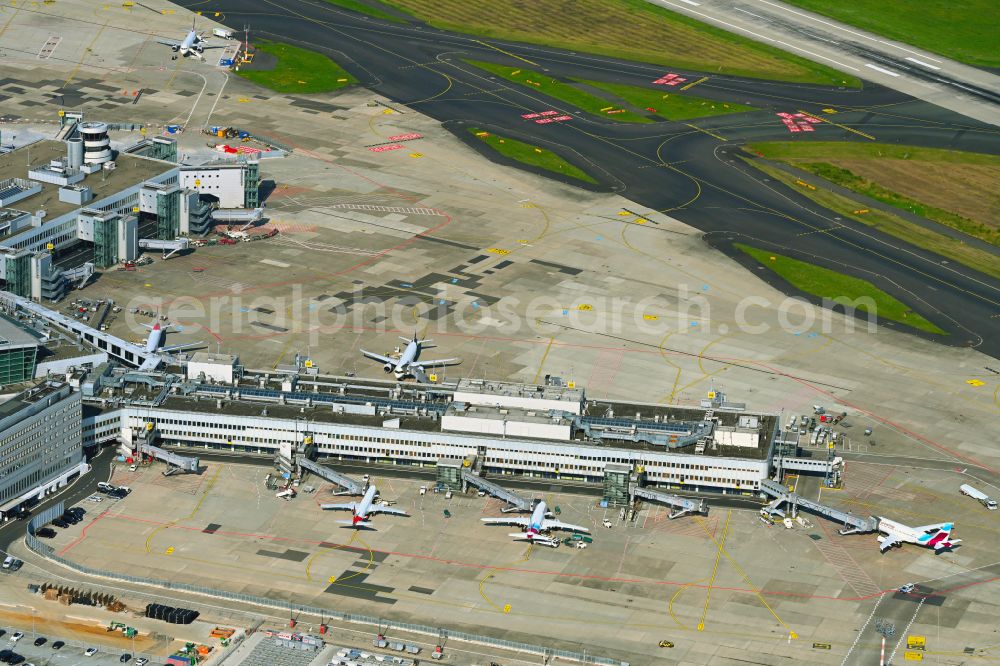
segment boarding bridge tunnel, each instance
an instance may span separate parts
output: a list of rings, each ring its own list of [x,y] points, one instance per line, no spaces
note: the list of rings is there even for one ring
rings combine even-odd
[[[154,444],[159,439],[159,431],[151,424],[147,424],[146,428],[142,429],[134,438],[134,445],[137,455],[144,455],[162,461],[167,465],[167,469],[162,473],[167,476],[180,473],[198,473],[200,469],[200,461],[199,457],[182,456],[159,447]]]
[[[310,472],[327,481],[345,489],[345,494],[356,495],[362,495],[366,488],[367,484],[359,482],[346,475],[340,473],[328,467],[322,465],[309,459],[306,456],[300,455],[296,457],[296,462],[300,469]]]
[[[840,534],[864,533],[877,531],[878,525],[878,519],[870,516],[866,518],[836,509],[802,497],[790,491],[783,484],[770,480],[762,480],[761,485],[761,491],[765,494],[774,498],[762,511],[770,515],[785,516],[785,511],[780,508],[783,503],[790,506],[791,516],[795,517],[799,508],[805,509],[845,525],[844,529],[839,530]]]
[[[707,516],[708,508],[703,499],[691,499],[648,488],[641,487],[635,485],[630,489],[633,499],[639,498],[657,502],[671,506],[673,510],[667,517],[671,520],[690,513],[695,513]]]
[[[485,479],[468,469],[463,468],[461,472],[462,490],[466,490],[469,485],[475,487],[490,495],[507,502],[510,506],[503,511],[514,510],[527,512],[532,510],[533,501],[523,497],[497,484]]]
[[[185,238],[180,238],[169,240],[148,238],[139,240],[139,247],[143,249],[153,249],[163,251],[162,259],[167,259],[179,252],[189,248],[189,239]]]

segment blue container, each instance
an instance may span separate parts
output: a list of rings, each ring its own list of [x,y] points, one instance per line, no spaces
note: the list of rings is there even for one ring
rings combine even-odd
[[[249,137],[249,133],[245,131],[240,131],[238,135],[239,139],[247,138]]]
[[[167,125],[166,127],[167,133],[172,134],[178,133],[177,132],[180,126],[176,125]]]
[[[121,462],[125,462],[126,459],[125,456],[121,455],[117,457],[117,461]]]
[[[234,63],[233,59],[227,58],[222,58],[224,59],[220,59],[220,66],[232,66]]]
[[[602,500],[600,503],[600,507],[603,508],[607,508],[608,506],[608,501],[606,500]]]

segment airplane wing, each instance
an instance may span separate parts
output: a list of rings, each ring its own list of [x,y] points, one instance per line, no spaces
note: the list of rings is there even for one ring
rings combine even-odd
[[[403,511],[398,509],[394,509],[389,507],[385,507],[378,505],[373,505],[368,512],[369,515],[379,513],[397,515],[406,516],[410,515]]]
[[[897,536],[889,532],[880,543],[880,552],[884,553],[889,549],[895,545],[902,543]]]
[[[198,43],[198,47],[204,50],[210,49],[214,49],[225,48],[225,45],[209,45],[202,43]]]
[[[357,503],[351,502],[350,503],[336,504],[323,504],[319,507],[324,510],[339,510],[354,511]]]
[[[487,524],[512,525],[517,525],[523,527],[527,527],[530,519],[525,517],[502,517],[498,518],[481,518],[481,521]]]
[[[543,528],[549,530],[554,529],[579,532],[585,532],[589,533],[589,528],[565,523],[557,520],[546,519],[543,523]]]
[[[461,362],[461,359],[457,358],[451,358],[447,359],[439,359],[410,362],[410,368],[419,367],[421,368],[457,364]]]
[[[385,364],[390,364],[394,366],[396,365],[398,361],[382,355],[367,351],[362,349],[361,352],[364,356],[370,359],[378,361]]]
[[[181,42],[174,40],[167,40],[161,39],[157,41],[158,43],[172,47],[179,47],[181,44]]]

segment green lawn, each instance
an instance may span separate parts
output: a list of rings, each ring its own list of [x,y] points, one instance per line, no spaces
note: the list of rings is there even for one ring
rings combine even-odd
[[[875,210],[862,214],[856,213],[859,209],[857,203],[845,197],[822,189],[812,190],[798,185],[795,177],[781,170],[754,160],[745,160],[752,166],[762,171],[772,178],[800,192],[821,206],[837,214],[864,224],[916,246],[967,266],[1000,280],[1000,263],[993,254],[890,214]]]
[[[512,82],[560,100],[593,115],[609,118],[619,122],[648,123],[652,122],[651,118],[626,110],[605,99],[579,89],[570,84],[559,81],[539,72],[527,68],[514,67],[479,61],[466,60],[470,64],[485,70]],[[621,112],[608,114],[608,111],[621,111]]]
[[[1000,200],[995,193],[995,184],[1000,173],[1000,156],[985,154],[884,144],[823,142],[764,142],[748,146],[770,159],[776,159],[805,170],[853,191],[936,222],[1000,247],[1000,230],[996,218],[996,206]],[[854,172],[860,170],[870,175],[866,178]]]
[[[384,4],[392,5],[435,27],[483,37],[535,44],[661,65],[667,71],[672,68],[776,80],[833,85],[860,86],[858,79],[817,63],[709,25],[643,0],[559,0],[503,2],[492,0],[384,0]],[[529,53],[517,53],[529,59]]]
[[[906,305],[867,281],[761,249],[737,243],[735,247],[749,255],[797,289],[818,297],[850,305],[857,299],[870,298],[874,304],[874,309],[861,304],[857,309],[868,311],[880,318],[898,322],[929,333],[944,335],[945,331],[911,310]]]
[[[669,120],[682,120],[749,111],[754,111],[753,107],[735,103],[723,103],[672,90],[660,89],[649,89],[635,86],[578,79],[581,82],[613,94],[629,104],[642,110],[655,109],[652,113]]]
[[[254,45],[257,51],[275,56],[278,62],[272,70],[255,70],[242,67],[238,73],[242,77],[280,93],[298,93],[302,94],[330,92],[357,82],[355,78],[327,56],[279,42],[259,41]]]
[[[1000,2],[989,0],[788,0],[792,4],[825,15],[854,26],[973,65],[996,68],[1000,66]]]
[[[470,132],[500,154],[527,165],[536,167],[594,184],[599,182],[585,172],[551,151],[537,147],[527,143],[489,133],[477,128],[470,128]]]
[[[398,16],[383,9],[378,8],[376,3],[369,4],[358,0],[323,0],[326,2],[353,11],[371,16],[376,18],[398,23],[406,23],[405,19]]]

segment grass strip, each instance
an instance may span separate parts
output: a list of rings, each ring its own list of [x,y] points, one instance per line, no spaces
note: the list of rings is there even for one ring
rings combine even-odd
[[[470,128],[469,132],[485,143],[497,152],[504,156],[527,165],[539,168],[597,185],[598,181],[585,172],[551,151],[517,140],[496,135],[477,128]]]
[[[579,79],[575,79],[587,85],[609,92],[631,105],[669,120],[683,120],[756,110],[753,107],[735,103],[724,103],[678,92],[644,88],[636,86]]]
[[[752,257],[761,264],[801,291],[845,305],[854,306],[858,299],[870,299],[874,305],[870,308],[865,304],[857,304],[857,309],[866,311],[880,318],[898,322],[922,331],[940,335],[947,333],[912,310],[900,301],[867,281],[769,251],[735,242],[735,247]]]
[[[283,43],[268,41],[258,41],[255,45],[256,50],[277,57],[277,62],[272,70],[256,70],[243,67],[237,73],[242,77],[280,93],[296,93],[301,94],[330,92],[358,82],[353,76],[327,56]]]
[[[778,160],[807,171],[855,192],[928,219],[994,245],[1000,246],[1000,228],[920,201],[853,172],[834,163],[839,159],[850,160],[898,160],[911,162],[914,177],[920,172],[939,170],[945,174],[944,165],[955,164],[1000,167],[1000,156],[946,150],[876,144],[865,144],[826,142],[806,143],[769,142],[753,144],[749,147],[769,158]]]
[[[792,4],[833,18],[853,26],[976,66],[996,68],[1000,66],[1000,42],[997,35],[997,28],[1000,24],[1000,4],[993,0],[921,0],[917,3],[907,0],[851,0],[847,2],[832,2],[828,0],[787,0]]]
[[[984,250],[970,246],[960,240],[933,231],[894,215],[875,210],[862,214],[854,212],[861,210],[858,204],[850,199],[823,189],[812,190],[799,185],[795,177],[777,168],[752,160],[745,161],[774,179],[800,192],[821,206],[841,216],[854,220],[918,247],[964,265],[992,277],[1000,279],[1000,264],[994,255]]]
[[[466,62],[514,83],[542,93],[571,105],[593,115],[604,117],[620,122],[643,123],[651,123],[652,119],[617,106],[605,99],[579,89],[570,84],[556,80],[542,73],[529,69],[514,67],[479,61],[467,60]]]
[[[492,0],[385,0],[385,4],[393,6],[437,28],[489,38],[535,44],[568,50],[660,65],[664,67],[793,82],[856,87],[861,86],[858,79],[826,66],[724,30],[643,0],[547,0],[543,2],[496,2]]]
[[[345,9],[364,14],[380,19],[397,23],[406,23],[406,20],[399,16],[386,11],[371,4],[365,3],[358,0],[325,0],[325,2],[338,6]]]

